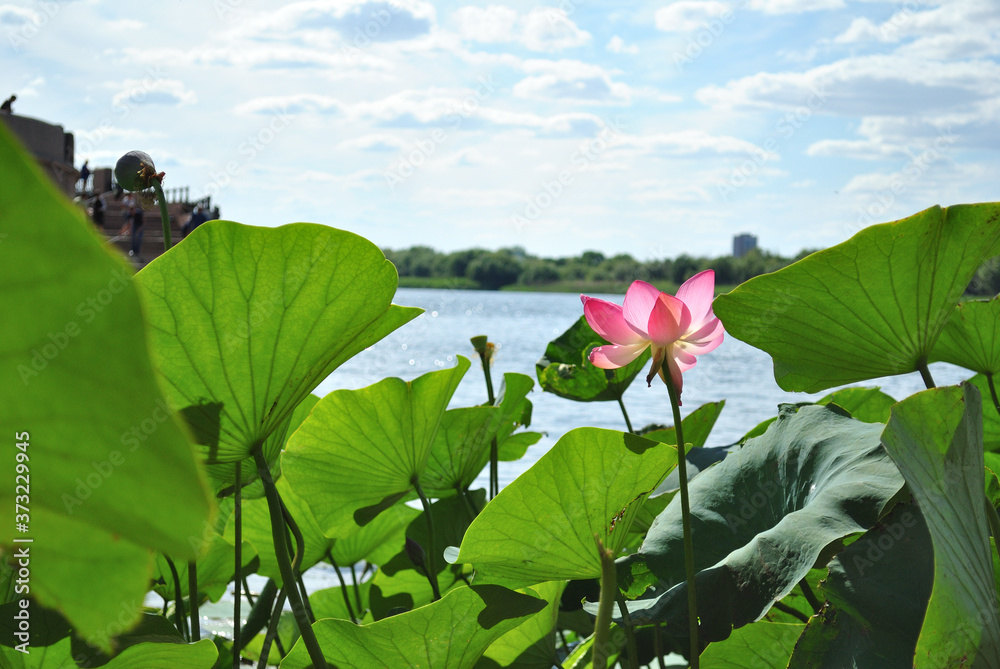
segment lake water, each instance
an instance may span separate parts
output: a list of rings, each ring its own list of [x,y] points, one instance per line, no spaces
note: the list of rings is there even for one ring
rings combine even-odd
[[[534,406],[530,429],[547,434],[518,462],[499,464],[500,483],[505,486],[527,468],[570,429],[587,426],[626,430],[617,402],[573,402],[539,390],[534,367],[549,342],[570,327],[583,313],[578,294],[414,289],[399,288],[394,303],[424,308],[423,314],[340,367],[314,391],[321,397],[334,389],[366,387],[389,375],[409,380],[424,373],[454,365],[458,354],[471,359],[473,363],[455,394],[450,407],[472,406],[486,401],[486,387],[480,364],[469,341],[475,335],[485,335],[499,347],[491,370],[497,391],[504,372],[524,373],[536,381],[536,388],[529,396]],[[771,360],[767,354],[727,335],[723,344],[712,353],[699,357],[697,365],[684,375],[682,416],[707,402],[727,400],[707,446],[721,446],[735,442],[757,423],[775,414],[779,403],[807,401],[825,396],[783,392],[774,381]],[[647,388],[640,374],[627,391],[623,399],[635,429],[650,423],[672,424],[670,404],[665,387],[660,381]],[[918,373],[893,377],[861,384],[878,386],[899,400],[924,388]],[[949,365],[937,364],[930,366],[936,383],[943,385],[959,382],[972,373]],[[596,295],[621,304],[622,296]],[[487,476],[478,482],[487,488]]]
[[[492,371],[496,391],[505,372],[524,373],[535,380],[536,388],[529,396],[534,406],[530,429],[546,434],[520,461],[499,464],[500,486],[508,484],[529,467],[564,434],[575,427],[588,426],[626,430],[617,402],[577,403],[539,390],[534,368],[550,340],[559,336],[582,315],[582,304],[577,294],[413,289],[398,289],[394,303],[423,308],[425,313],[342,365],[314,391],[321,397],[334,390],[363,388],[391,375],[410,380],[422,374],[455,365],[458,354],[471,359],[473,363],[453,397],[451,408],[477,405],[486,402],[485,380],[469,339],[484,334],[497,345]],[[813,395],[783,392],[774,381],[770,356],[727,335],[723,344],[711,353],[700,357],[696,366],[685,374],[682,416],[705,403],[726,399],[726,405],[706,445],[721,446],[733,443],[761,421],[776,414],[778,403],[814,400],[828,393]],[[641,374],[623,396],[634,428],[651,423],[673,423],[666,388],[659,382],[647,388]],[[230,592],[217,604],[202,608],[205,629],[232,636],[232,596]],[[859,385],[878,386],[898,400],[925,388],[918,373],[876,380]],[[304,576],[309,592],[340,585],[334,570],[319,564]],[[935,381],[940,385],[953,384],[972,375],[964,369],[939,363],[930,366]],[[482,474],[473,487],[488,488],[488,477]],[[265,580],[251,578],[251,588],[259,591]],[[597,296],[620,303],[621,296],[601,295]]]

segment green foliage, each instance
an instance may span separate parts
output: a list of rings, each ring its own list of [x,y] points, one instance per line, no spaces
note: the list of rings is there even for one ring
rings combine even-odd
[[[757,620],[777,601],[784,597],[817,564],[824,564],[837,551],[843,538],[871,527],[902,489],[903,479],[878,443],[882,425],[858,422],[834,407],[784,405],[776,422],[762,436],[752,439],[717,465],[699,474],[690,483],[692,531],[696,547],[695,562],[702,638],[711,642],[727,638],[732,631]],[[682,539],[680,504],[676,497],[652,526],[639,552],[618,562],[623,585],[635,597],[649,586],[655,587],[654,596],[628,603],[633,620],[663,622],[683,630],[686,625],[686,593],[680,547]]]
[[[840,245],[812,255],[778,272],[756,278],[714,301],[714,310],[730,334],[768,352],[773,357],[775,379],[784,390],[814,392],[843,384],[916,371],[928,361],[931,350],[979,264],[1000,247],[1000,204],[982,204],[932,208],[901,221],[871,226]]]
[[[494,585],[475,585],[456,589],[439,601],[416,610],[363,626],[336,619],[319,620],[313,626],[323,646],[327,662],[343,669],[353,668],[364,669],[382,667],[390,669],[407,666],[430,667],[437,669],[461,669],[473,666],[491,642],[515,627],[526,618],[543,609],[547,603],[532,595],[519,593]],[[305,669],[311,665],[300,640],[281,664],[282,669]]]
[[[645,500],[676,465],[677,448],[630,434],[592,428],[579,428],[566,434],[524,474],[501,491],[471,525],[459,550],[449,549],[449,560],[473,566],[477,572],[477,582],[491,582],[517,587],[558,579],[583,579],[599,577],[601,570],[595,535],[614,553],[624,544],[632,521]]]
[[[637,375],[647,366],[651,355],[648,349],[630,364],[622,368],[611,370],[600,369],[591,364],[587,356],[593,347],[610,343],[597,334],[588,324],[585,317],[581,316],[568,330],[547,345],[544,356],[536,363],[536,373],[542,389],[568,399],[585,402],[594,401],[618,401]]]
[[[7,325],[0,334],[0,367],[5,382],[0,387],[7,470],[0,494],[5,519],[0,534],[0,558],[18,568],[17,552],[30,552],[30,596],[41,605],[59,610],[82,636],[106,651],[113,635],[137,619],[148,584],[153,549],[167,552],[179,559],[193,559],[197,554],[188,537],[199,536],[214,511],[206,483],[181,424],[169,411],[151,363],[140,297],[126,263],[101,244],[85,216],[57,192],[35,163],[0,124],[0,164],[4,164],[4,186],[0,191],[0,277]],[[14,518],[26,528],[17,533]],[[33,543],[13,543],[29,537]]]
[[[917,645],[914,666],[920,668],[961,666],[994,667],[1000,665],[1000,625],[993,571],[993,561],[986,516],[983,512],[985,496],[983,471],[982,412],[979,390],[964,382],[960,387],[935,388],[915,395],[895,406],[883,437],[883,443],[902,473],[924,515],[934,548],[934,582]]]

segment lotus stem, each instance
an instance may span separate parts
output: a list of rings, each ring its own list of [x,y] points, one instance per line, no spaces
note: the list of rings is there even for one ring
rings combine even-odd
[[[167,209],[165,196],[161,184],[160,179],[155,177],[150,180],[152,184],[159,207],[163,232],[164,251],[168,251],[172,245],[172,239],[170,227],[169,215]]]
[[[273,579],[269,578],[266,583],[248,615],[246,623],[240,632],[241,644],[240,650],[263,629],[270,619],[271,611],[278,589]],[[249,594],[247,584],[243,582],[244,590]]]
[[[171,572],[174,584],[175,600],[175,624],[182,636],[189,641],[190,640],[185,621],[185,611],[183,603],[183,595],[178,572],[174,563],[170,557],[165,554],[163,556]]]
[[[288,550],[281,500],[272,478],[268,464],[262,453],[261,449],[258,447],[254,449],[253,455],[264,490],[267,499],[272,528],[272,536],[283,587],[291,603],[293,614],[303,642],[306,647],[312,663],[316,669],[326,669],[327,664],[309,620],[308,615],[298,588]]]
[[[308,598],[308,594],[301,577],[301,566],[304,559],[305,547],[304,537],[297,523],[289,511],[283,500],[279,497],[283,518],[288,530],[295,539],[296,548],[292,562],[292,570],[301,593],[302,600],[311,624],[315,621],[315,617],[312,611]]]
[[[241,605],[242,563],[242,529],[241,506],[242,474],[242,462],[236,462],[234,477],[234,540],[235,544],[234,599],[233,669],[240,669],[240,652],[245,644],[241,644]]]
[[[248,582],[245,576],[241,579],[244,595],[251,606],[252,607],[256,606],[255,605]],[[273,583],[270,578],[268,583]]]
[[[283,657],[285,653],[280,640],[277,635],[277,628],[286,598],[286,590],[283,586],[278,592],[274,607],[271,613],[269,622],[265,638],[262,644],[261,655],[257,664],[258,669],[267,669],[270,649],[272,641],[276,642],[279,650],[279,654]]]
[[[625,630],[629,660],[629,665],[630,669],[638,669],[638,649],[635,634],[624,597],[616,585],[615,592],[616,601],[622,618],[622,626]]]
[[[994,539],[994,542],[1000,550],[1000,517],[997,512],[997,511],[989,497],[988,496],[984,499],[985,503],[986,513],[992,535]]]
[[[819,613],[822,608],[822,604],[817,598],[808,582],[803,578],[798,584],[803,593],[803,594],[815,613]]]
[[[629,433],[635,434],[633,427],[631,423],[624,404],[621,395],[617,399],[619,405],[625,422]]]
[[[594,535],[601,564],[600,594],[598,611],[595,623],[592,669],[607,669],[609,650],[610,628],[613,610],[619,590],[617,585],[615,565],[612,552],[604,546],[599,536]]]
[[[800,611],[780,601],[776,601],[773,605],[776,609],[792,616],[804,623],[808,623],[809,617]]]
[[[686,465],[686,447],[683,437],[682,422],[679,409],[680,403],[678,394],[670,374],[661,372],[661,376],[667,387],[672,410],[677,444],[677,456],[682,516],[683,538],[688,607],[690,643],[690,665],[692,669],[698,669],[700,649],[698,630],[697,603],[695,585],[694,552],[690,516],[690,506]]]
[[[998,399],[998,396],[994,382],[992,373],[988,373],[984,376],[986,376],[987,382],[996,411],[1000,414],[1000,399]]]
[[[352,621],[358,623],[360,620],[359,616],[355,616],[348,592],[346,580],[344,578],[337,563],[332,554],[331,550],[328,548],[326,552],[326,557],[333,567],[341,584],[342,593],[347,610]]]
[[[471,342],[480,358],[487,388],[488,402],[489,406],[495,406],[495,398],[491,375],[491,360],[494,346],[485,335],[480,335],[471,338]],[[499,491],[498,474],[498,443],[495,437],[491,440],[490,457],[490,475],[489,498],[493,499]]]
[[[434,601],[441,599],[441,595],[437,578],[437,573],[435,567],[435,553],[434,528],[430,504],[421,487],[418,479],[415,475],[411,481],[421,501],[423,507],[427,525],[428,533],[425,570],[429,582],[432,588]]]
[[[936,387],[926,362],[925,360],[922,360],[917,363],[917,368],[927,389],[931,389]]]
[[[190,561],[188,564],[188,577],[191,631],[191,641],[194,642],[200,641],[200,624],[198,611],[199,605],[199,601],[197,579],[197,568],[196,561]]]

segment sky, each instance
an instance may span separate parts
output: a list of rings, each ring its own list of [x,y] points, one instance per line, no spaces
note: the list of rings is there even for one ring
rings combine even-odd
[[[57,123],[75,135],[77,165],[112,166],[126,150],[145,150],[166,175],[165,187],[189,187],[193,198],[211,195],[224,218],[265,227],[306,220],[350,230],[387,249],[426,245],[442,251],[519,246],[540,257],[573,256],[589,249],[646,260],[687,254],[713,256],[731,253],[734,234],[754,233],[762,248],[786,255],[837,244],[867,225],[902,218],[931,206],[1000,200],[1000,2],[993,0],[693,0],[613,3],[588,0],[483,3],[363,0],[164,0],[141,2],[0,0],[0,99],[15,92],[14,113]]]

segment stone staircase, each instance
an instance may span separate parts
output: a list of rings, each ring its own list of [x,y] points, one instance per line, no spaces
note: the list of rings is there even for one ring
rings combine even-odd
[[[130,225],[126,226],[124,207],[120,199],[116,199],[114,191],[104,192],[106,207],[102,232],[111,245],[115,247],[139,269],[163,253],[163,229],[158,205],[149,198],[142,202],[144,213],[143,235],[139,255],[129,256],[131,246]],[[167,208],[171,224],[171,237],[174,244],[182,239],[181,227],[188,219],[195,205],[194,203],[178,202],[168,202]]]

